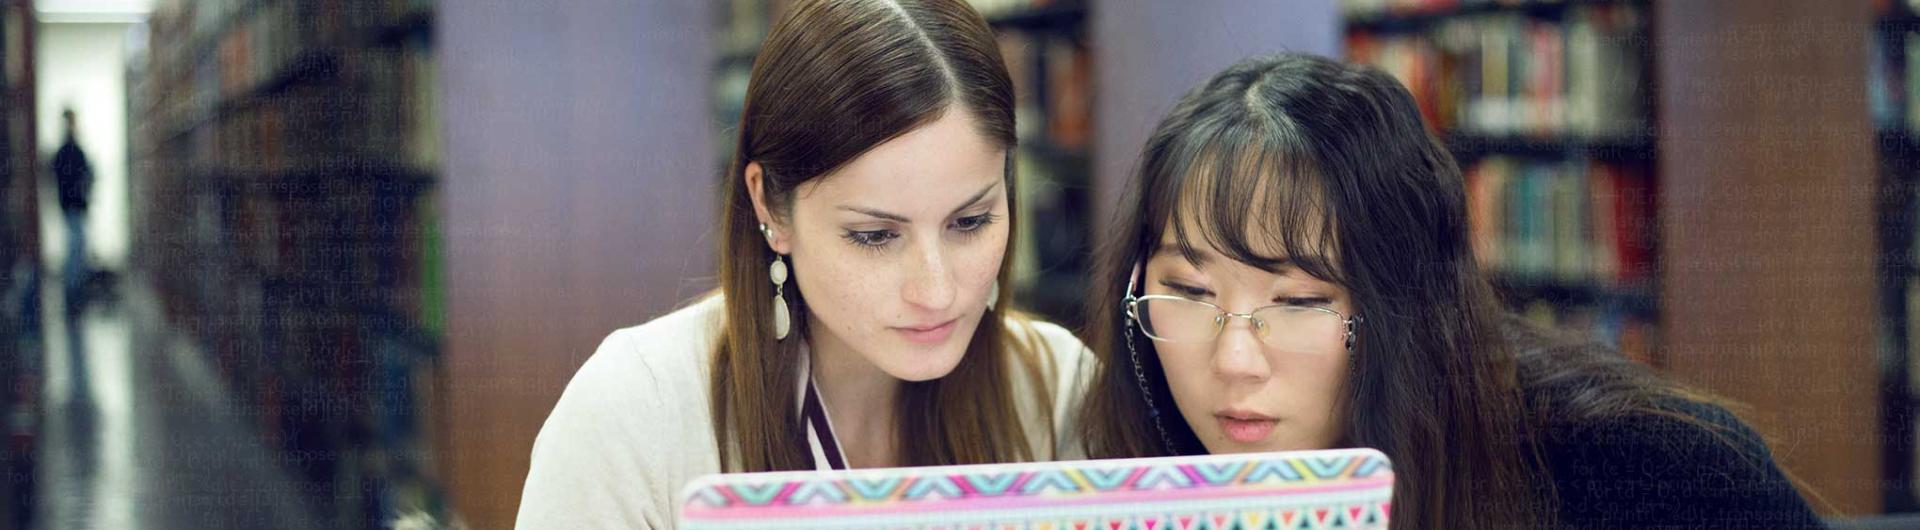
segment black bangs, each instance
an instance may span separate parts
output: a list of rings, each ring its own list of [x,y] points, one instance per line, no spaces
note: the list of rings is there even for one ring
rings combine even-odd
[[[1260,113],[1244,112],[1198,120],[1182,134],[1159,138],[1142,164],[1144,181],[1162,186],[1147,193],[1178,200],[1157,202],[1145,213],[1145,249],[1159,248],[1162,236],[1171,225],[1176,246],[1186,259],[1194,262],[1203,247],[1211,247],[1224,257],[1275,273],[1290,265],[1320,280],[1342,285],[1347,283],[1338,262],[1338,236],[1327,184],[1305,139],[1292,124]]]

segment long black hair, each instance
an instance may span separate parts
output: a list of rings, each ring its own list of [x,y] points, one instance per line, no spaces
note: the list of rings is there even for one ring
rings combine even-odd
[[[1081,416],[1081,431],[1095,459],[1206,452],[1175,407],[1153,344],[1131,328],[1121,308],[1133,271],[1159,247],[1160,237],[1172,226],[1178,250],[1192,257],[1202,242],[1234,260],[1276,272],[1282,260],[1346,290],[1365,323],[1356,328],[1346,388],[1337,406],[1345,408],[1342,445],[1377,448],[1393,459],[1397,477],[1393,503],[1396,527],[1469,528],[1536,528],[1553,526],[1561,505],[1542,454],[1555,433],[1632,416],[1657,415],[1699,427],[1741,452],[1765,446],[1730,415],[1718,422],[1693,416],[1685,402],[1730,410],[1733,404],[1660,377],[1654,371],[1590,341],[1535,326],[1505,310],[1470,247],[1463,176],[1454,159],[1428,131],[1408,90],[1377,69],[1294,53],[1245,59],[1186,94],[1150,137],[1096,264],[1093,299],[1084,338],[1104,357]]]
[[[1176,411],[1152,342],[1130,331],[1120,308],[1129,274],[1151,254],[1170,225],[1181,253],[1193,253],[1202,241],[1233,260],[1272,270],[1284,259],[1306,273],[1345,288],[1365,323],[1356,329],[1347,387],[1338,404],[1347,410],[1343,443],[1379,449],[1396,462],[1395,518],[1435,527],[1528,526],[1550,520],[1552,497],[1527,420],[1513,357],[1499,334],[1504,310],[1469,248],[1462,175],[1452,157],[1426,130],[1412,96],[1396,80],[1377,70],[1306,55],[1283,54],[1243,60],[1186,94],[1152,134],[1101,254],[1087,340],[1107,357],[1090,393],[1082,427],[1093,457],[1125,457],[1205,452]]]

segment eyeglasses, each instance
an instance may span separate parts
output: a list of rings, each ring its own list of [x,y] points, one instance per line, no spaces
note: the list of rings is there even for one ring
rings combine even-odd
[[[1247,313],[1231,312],[1211,303],[1176,296],[1160,295],[1134,296],[1135,280],[1130,278],[1127,296],[1124,301],[1126,313],[1151,340],[1172,343],[1211,343],[1235,317],[1247,320],[1255,335],[1268,347],[1279,351],[1314,354],[1328,354],[1351,348],[1357,324],[1363,320],[1358,316],[1349,317],[1327,307],[1283,304],[1262,307]],[[1140,269],[1136,265],[1134,279]]]

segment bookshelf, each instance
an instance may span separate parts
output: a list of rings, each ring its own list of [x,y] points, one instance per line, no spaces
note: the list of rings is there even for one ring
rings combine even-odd
[[[1882,366],[1881,426],[1886,442],[1881,454],[1886,481],[1882,500],[1887,512],[1909,512],[1919,510],[1920,455],[1914,446],[1915,406],[1920,399],[1913,382],[1920,357],[1914,350],[1915,308],[1920,306],[1920,274],[1915,269],[1917,251],[1914,232],[1920,221],[1916,216],[1916,176],[1920,174],[1920,114],[1920,93],[1920,71],[1909,59],[1920,53],[1920,19],[1911,3],[1881,0],[1875,2],[1875,23],[1868,47],[1867,90],[1869,111],[1876,131],[1876,151],[1879,157],[1879,197],[1876,236],[1880,250],[1876,266]]]
[[[1019,250],[1019,260],[1014,263],[1015,295],[1020,308],[1071,328],[1080,322],[1092,241],[1089,143],[1091,139],[1092,54],[1088,45],[1088,3],[1077,0],[976,0],[972,3],[994,29],[1015,87],[1019,145],[1014,161],[1018,184],[1020,227],[1013,243]],[[733,0],[720,5],[715,86],[716,159],[720,174],[737,141],[738,125],[754,57],[773,16],[785,2],[764,0]]]
[[[1355,60],[1381,66],[1408,84],[1441,138],[1454,148],[1475,188],[1476,243],[1519,310],[1564,324],[1591,326],[1565,315],[1600,315],[1586,321],[1631,323],[1619,328],[1595,327],[1595,334],[1684,383],[1747,406],[1742,416],[1770,439],[1782,467],[1795,473],[1838,514],[1875,513],[1912,489],[1911,419],[1900,419],[1906,385],[1873,385],[1893,359],[1874,347],[1904,333],[1878,333],[1895,296],[1873,256],[1911,251],[1872,240],[1877,188],[1871,174],[1873,139],[1865,98],[1807,97],[1772,84],[1872,85],[1858,64],[1869,61],[1862,39],[1804,39],[1837,28],[1873,28],[1867,0],[1809,3],[1714,0],[1663,2],[1648,0],[1345,0],[1347,54]],[[1529,243],[1528,234],[1560,234],[1570,223],[1594,256],[1606,256],[1604,241],[1644,241],[1645,257],[1613,270],[1646,271],[1641,282],[1622,282],[1550,267],[1551,275],[1516,273],[1512,264],[1535,265],[1562,245]],[[1620,197],[1578,192],[1579,174],[1593,175],[1598,166],[1626,176]],[[1614,217],[1620,233],[1593,230],[1606,201],[1633,206],[1644,215]],[[1532,208],[1551,212],[1545,224],[1508,206],[1514,195],[1535,197]],[[1488,168],[1518,167],[1511,173],[1559,176],[1510,178],[1497,187],[1483,180]],[[1911,23],[1895,15],[1876,24],[1884,29]],[[1881,143],[1899,142],[1900,134],[1884,134]]]
[[[438,384],[438,341],[444,324],[436,211],[440,142],[437,85],[433,53],[434,3],[421,0],[175,0],[158,2],[149,23],[149,54],[141,68],[130,73],[135,167],[138,174],[136,261],[147,263],[169,321],[197,339],[264,441],[287,453],[288,472],[303,481],[312,507],[329,526],[378,527],[402,512],[444,513],[426,429]]]
[[[1883,431],[1883,322],[1877,263],[1882,250],[1876,236],[1880,177],[1867,95],[1870,38],[1875,17],[1869,0],[1755,3],[1733,0],[1653,2],[1655,39],[1658,50],[1660,176],[1659,217],[1662,369],[1668,376],[1746,406],[1742,417],[1769,439],[1777,462],[1827,503],[1833,516],[1881,513],[1891,481],[1884,456],[1892,442]],[[1844,37],[1807,39],[1804,35],[1839,35]],[[1808,92],[1792,86],[1822,86]]]
[[[1492,1],[1452,0],[1342,0],[1347,59],[1385,69],[1409,87],[1427,122],[1455,155],[1467,180],[1472,237],[1477,253],[1515,309],[1545,323],[1587,330],[1637,360],[1658,366],[1659,320],[1656,243],[1658,151],[1655,138],[1652,55],[1648,3],[1634,0]]]
[[[1016,296],[1021,308],[1075,330],[1083,319],[1093,233],[1090,216],[1092,203],[1090,168],[1092,70],[1093,58],[1088,39],[1088,6],[1084,1],[1054,0],[1049,2],[999,0],[974,3],[998,34],[1000,46],[1015,87],[1019,143],[1015,158],[1021,220],[1014,242],[1018,251],[1014,269]]]
[[[42,347],[38,299],[42,270],[37,227],[39,223],[36,174],[39,164],[35,135],[34,18],[31,0],[0,0],[0,102],[0,168],[0,311],[0,413],[12,419],[0,431],[0,503],[0,530],[23,530],[34,526],[31,518],[35,511],[35,461],[41,412],[40,394]]]

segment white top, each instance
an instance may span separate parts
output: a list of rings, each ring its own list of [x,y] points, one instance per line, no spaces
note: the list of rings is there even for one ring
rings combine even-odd
[[[684,485],[699,476],[721,472],[710,409],[709,379],[714,345],[720,336],[725,308],[716,296],[639,326],[614,331],[573,377],[535,441],[530,469],[519,508],[518,529],[672,529],[680,508],[677,496]],[[1027,334],[1015,327],[1014,337],[1039,336],[1041,344],[1031,345],[1040,358],[1041,381],[1034,381],[1027,369],[1012,369],[1016,407],[1036,458],[1063,460],[1085,458],[1074,419],[1097,360],[1074,335],[1057,325],[1035,321]],[[811,451],[818,466],[827,465],[815,433],[808,429]],[[1048,417],[1038,392],[1050,393],[1054,433],[1048,433]],[[791,391],[800,392],[803,379]]]

